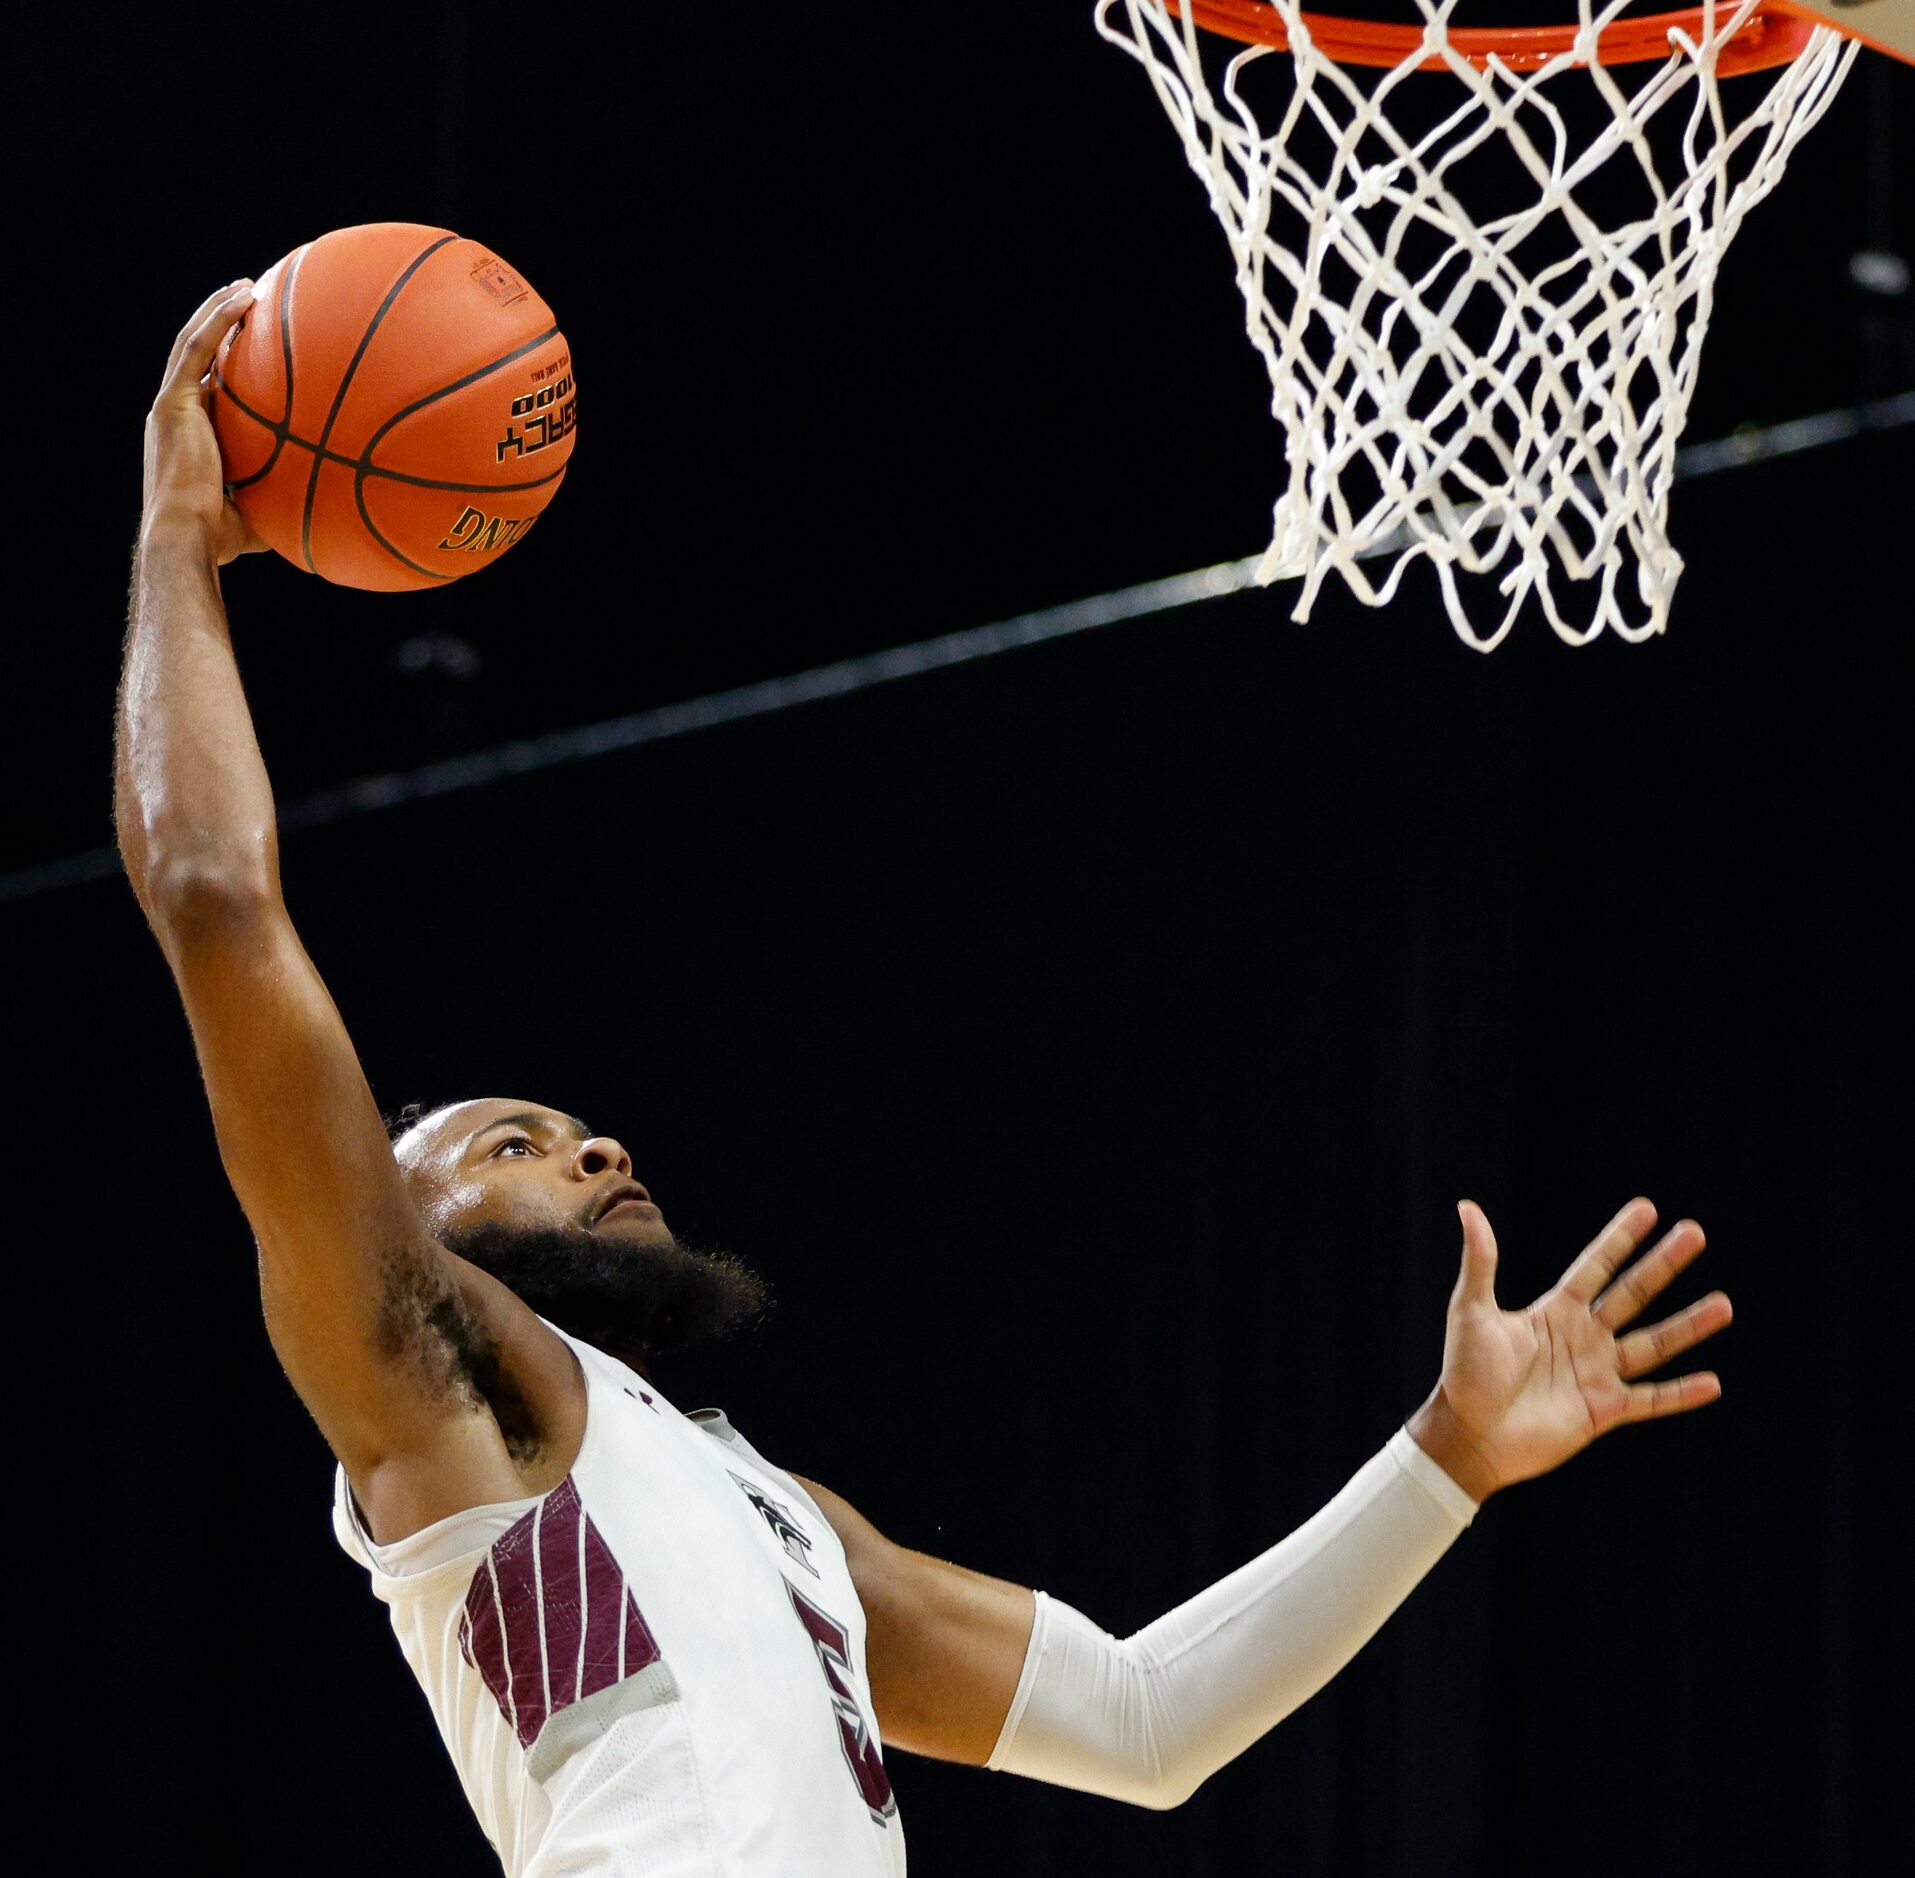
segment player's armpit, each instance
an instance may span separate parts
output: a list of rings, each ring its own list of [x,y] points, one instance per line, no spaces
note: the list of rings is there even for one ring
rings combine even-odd
[[[269,1334],[290,1379],[348,1472],[375,1537],[385,1543],[466,1507],[544,1490],[570,1466],[583,1425],[583,1383],[563,1346],[516,1298],[436,1245],[405,1188],[345,1026],[275,893],[206,908],[189,924],[157,921],[190,1020],[225,1168],[258,1242],[261,1291]],[[485,1391],[513,1391],[518,1430],[511,1447]]]
[[[810,1482],[804,1483],[842,1542],[867,1620],[867,1668],[884,1743],[927,1756],[982,1767],[999,1738],[1020,1678],[1033,1623],[1034,1595],[1029,1589],[958,1567],[892,1543],[842,1498]]]

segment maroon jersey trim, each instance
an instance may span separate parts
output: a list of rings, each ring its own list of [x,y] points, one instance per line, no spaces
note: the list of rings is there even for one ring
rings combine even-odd
[[[466,1660],[478,1671],[522,1746],[530,1749],[551,1716],[661,1660],[657,1643],[639,1611],[619,1564],[584,1508],[570,1476],[495,1541],[471,1579],[459,1625],[459,1643]]]

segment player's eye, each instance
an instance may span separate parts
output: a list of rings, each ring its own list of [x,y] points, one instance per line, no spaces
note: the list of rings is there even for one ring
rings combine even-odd
[[[516,1149],[529,1154],[536,1153],[536,1149],[530,1140],[522,1137],[512,1137],[501,1143],[494,1149],[491,1158],[501,1158]]]

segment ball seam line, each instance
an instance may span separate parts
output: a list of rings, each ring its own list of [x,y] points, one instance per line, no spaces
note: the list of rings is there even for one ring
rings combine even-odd
[[[391,430],[416,412],[479,381],[532,352],[560,335],[556,322],[545,331],[498,358],[403,408],[386,421],[369,439],[354,479],[354,495],[363,525],[371,538],[408,569],[432,579],[445,580],[454,578],[414,562],[384,537],[373,521],[365,497],[365,485],[369,475],[392,473],[375,470],[370,462],[373,451]],[[554,474],[522,487],[537,487],[561,477],[569,465],[570,451],[565,462]],[[395,480],[423,483],[425,479],[391,477]],[[502,486],[483,485],[479,488],[497,488]]]
[[[459,238],[448,231],[433,242],[410,262],[390,288],[366,327],[336,390],[319,442],[321,451],[326,446],[355,374],[377,330],[401,293],[429,257]],[[301,538],[302,552],[309,570],[318,574],[311,552],[311,523],[318,485],[325,459],[315,450],[315,459],[308,485],[302,517]]]
[[[294,393],[294,364],[290,328],[290,313],[292,286],[300,263],[312,245],[303,244],[289,259],[278,285],[278,304],[283,372],[285,410],[282,422],[276,425],[262,413],[254,411],[234,394],[224,377],[223,356],[215,362],[215,389],[226,396],[239,410],[273,432],[275,441],[266,463],[253,475],[228,484],[228,490],[248,487],[268,476],[278,461],[289,437]]]

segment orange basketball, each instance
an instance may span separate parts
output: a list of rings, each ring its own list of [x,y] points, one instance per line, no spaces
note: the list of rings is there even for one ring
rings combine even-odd
[[[333,582],[365,589],[398,590],[443,585],[493,561],[524,536],[558,489],[573,449],[576,403],[569,347],[544,299],[493,252],[443,229],[382,222],[338,230],[296,249],[267,272],[215,370],[211,410],[233,499],[258,534],[284,558]]]

